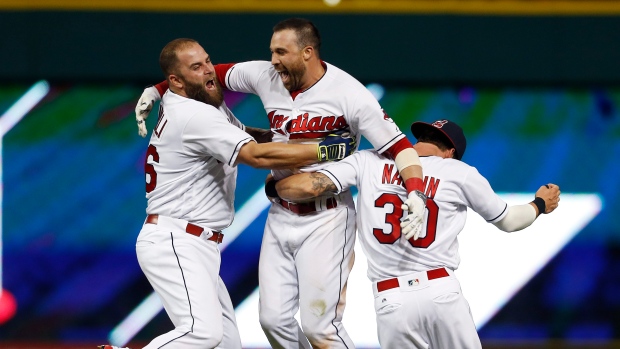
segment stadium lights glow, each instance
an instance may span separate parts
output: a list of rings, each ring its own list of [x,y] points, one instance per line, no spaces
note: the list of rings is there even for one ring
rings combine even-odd
[[[324,0],[324,2],[327,6],[334,7],[340,4],[341,0]]]
[[[110,343],[117,346],[124,346],[147,324],[164,308],[158,296],[153,292],[144,300],[120,323],[111,331],[108,338]],[[264,193],[264,185],[259,190],[255,192],[249,200],[245,202],[235,215],[233,223],[225,231],[225,238],[220,246],[220,250],[223,250],[241,234],[270,204]]]
[[[41,80],[32,85],[7,111],[0,116],[0,296],[3,291],[2,284],[2,270],[3,266],[2,257],[2,210],[3,204],[2,200],[3,192],[2,194],[3,185],[2,144],[4,135],[10,130],[49,93],[49,85],[47,81]]]
[[[554,256],[599,213],[603,206],[600,196],[596,194],[574,194],[562,193],[562,200],[559,207],[553,214],[540,217],[533,225],[520,232],[506,233],[487,223],[474,212],[470,212],[463,232],[459,235],[460,253],[462,261],[457,273],[463,292],[469,303],[477,327],[481,328],[498,311]],[[379,348],[377,336],[373,296],[370,282],[366,275],[367,261],[358,243],[355,245],[355,265],[349,277],[347,291],[347,309],[344,314],[343,321],[349,334],[357,347],[372,348]],[[244,349],[270,347],[258,321],[258,290],[256,290],[236,308],[236,317]],[[531,200],[533,193],[526,194],[501,194],[503,199],[510,204],[521,204]]]

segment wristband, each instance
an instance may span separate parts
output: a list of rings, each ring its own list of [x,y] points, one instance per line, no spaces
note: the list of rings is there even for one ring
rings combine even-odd
[[[531,202],[535,204],[538,209],[539,213],[539,215],[542,214],[546,213],[546,206],[545,202],[542,198],[538,197],[534,197],[536,198]]]
[[[410,178],[405,181],[405,187],[407,191],[407,193],[410,193],[416,190],[417,190],[423,193],[424,191],[424,183],[421,178],[414,177]]]
[[[276,185],[278,181],[274,179],[271,180],[265,184],[265,192],[268,197],[275,198],[280,198],[278,194],[276,189]]]

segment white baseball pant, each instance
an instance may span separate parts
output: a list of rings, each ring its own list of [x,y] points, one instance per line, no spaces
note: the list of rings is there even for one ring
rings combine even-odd
[[[350,192],[348,192],[337,196],[338,207],[301,215],[295,214],[275,202],[270,209],[262,242],[259,264],[259,316],[261,325],[272,347],[290,349],[309,348],[308,341],[316,348],[355,348],[341,322],[346,302],[346,283],[354,262],[354,248],[356,226],[354,205]],[[299,309],[303,333],[294,316]],[[316,202],[316,207],[325,207],[325,202]]]
[[[145,347],[146,349],[159,348],[171,349],[210,348],[241,349],[241,342],[235,318],[233,305],[225,286],[219,275],[221,257],[217,242],[207,240],[211,233],[207,228],[200,237],[189,234],[185,231],[186,221],[160,216],[157,224],[144,224],[136,243],[138,261],[142,270],[161,300],[167,313],[175,328],[171,331],[155,338]]]
[[[456,349],[480,349],[481,345],[470,310],[468,303],[462,294],[460,285],[452,270],[445,267],[433,270],[413,273],[393,279],[384,280],[373,283],[373,290],[375,297],[375,307],[379,340],[382,349],[397,349],[408,348],[431,349],[445,348]]]

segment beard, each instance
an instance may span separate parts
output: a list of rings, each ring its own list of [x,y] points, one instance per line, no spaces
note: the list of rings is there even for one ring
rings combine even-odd
[[[285,67],[288,74],[288,82],[283,82],[285,87],[289,92],[293,92],[301,89],[302,85],[302,79],[305,74],[306,70],[305,66],[302,61],[297,61],[289,67]]]
[[[216,90],[207,91],[204,84],[193,83],[183,79],[183,83],[185,84],[185,91],[189,99],[190,98],[213,106],[218,109],[222,104],[224,100],[223,91],[216,76],[213,81]]]

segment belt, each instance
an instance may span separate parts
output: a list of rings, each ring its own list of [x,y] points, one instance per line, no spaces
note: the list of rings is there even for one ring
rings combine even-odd
[[[318,211],[316,204],[316,200],[311,202],[303,203],[298,203],[287,201],[282,199],[276,198],[274,201],[279,204],[286,209],[292,212],[297,214],[302,215]],[[334,197],[330,197],[325,200],[325,209],[331,209],[337,207],[337,201]]]
[[[380,292],[391,289],[399,287],[399,282],[398,278],[394,278],[385,280],[377,282],[377,291]],[[449,276],[449,275],[445,268],[440,268],[426,271],[427,277],[428,280],[432,280]]]
[[[205,229],[201,227],[188,222],[185,231],[190,234],[199,237]],[[221,231],[212,231],[213,235],[207,239],[213,241],[219,244],[222,242],[224,235]],[[153,224],[157,224],[159,216],[160,215],[154,214],[147,215],[146,223]]]

